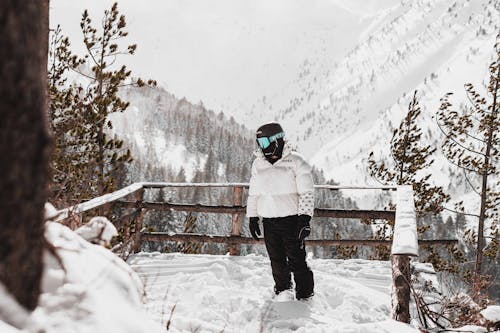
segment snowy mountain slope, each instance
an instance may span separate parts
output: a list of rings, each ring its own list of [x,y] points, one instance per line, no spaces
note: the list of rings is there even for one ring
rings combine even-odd
[[[160,88],[131,88],[122,91],[123,98],[131,103],[130,107],[122,113],[111,114],[109,118],[113,124],[112,134],[118,136],[126,142],[126,146],[131,148],[135,160],[132,164],[131,181],[152,180],[162,181],[167,180],[174,181],[181,172],[183,178],[176,181],[239,181],[248,177],[252,158],[252,151],[255,145],[250,131],[222,113],[216,114],[212,111],[206,110],[202,104],[195,105],[184,99],[180,99]]]
[[[241,257],[148,253],[141,253],[130,258],[129,263],[144,281],[147,289],[147,310],[163,327],[170,318],[170,330],[174,332],[306,332],[354,332],[391,333],[418,332],[416,328],[390,320],[390,298],[391,268],[389,262],[357,260],[332,260],[308,259],[316,279],[316,294],[310,303],[299,302],[282,297],[272,300],[272,277],[268,258],[252,255]]]
[[[338,113],[339,107],[333,102],[323,110],[313,114],[311,122],[317,122],[317,115],[332,112],[342,119],[334,134],[328,135],[328,125],[318,127],[321,137],[331,137],[331,141],[314,152],[313,163],[324,170],[325,174],[343,183],[377,183],[367,173],[367,158],[372,150],[377,158],[387,158],[392,129],[398,126],[407,109],[413,91],[418,89],[422,111],[420,125],[423,130],[423,142],[439,148],[443,138],[434,118],[440,104],[440,98],[448,92],[454,92],[453,102],[457,106],[468,103],[463,85],[470,82],[476,86],[479,92],[486,96],[485,87],[489,80],[488,66],[493,60],[493,48],[500,25],[500,1],[460,1],[454,2],[434,1],[430,2],[411,2],[408,12],[376,31],[351,57],[356,60],[346,59],[346,67],[353,61],[360,64],[367,60],[368,51],[377,49],[371,45],[370,40],[378,40],[376,45],[387,48],[388,62],[375,63],[374,70],[376,79],[364,85],[351,86],[351,93],[346,99],[350,107],[357,106],[355,114]],[[462,172],[447,161],[438,150],[434,156],[435,162],[431,169],[432,181],[448,190],[454,202],[464,201],[467,212],[479,212],[479,198],[466,183]],[[359,82],[363,81],[363,72],[358,70]],[[329,98],[333,97],[339,94],[334,89]],[[314,146],[319,143],[310,140],[309,145]],[[374,65],[371,55],[369,67]],[[367,199],[358,195],[358,201]],[[432,18],[429,24],[427,14]],[[403,27],[411,27],[407,32]]]
[[[343,88],[330,90],[328,103],[311,117],[310,123],[318,129],[320,139],[332,140],[315,153],[313,160],[316,165],[324,168],[327,174],[346,183],[370,181],[364,172],[366,165],[365,161],[370,151],[386,155],[393,127],[398,125],[406,110],[412,91],[418,90],[423,111],[422,124],[427,140],[438,143],[439,131],[432,117],[439,106],[439,99],[447,92],[454,91],[458,97],[458,104],[465,101],[463,84],[470,81],[480,87],[487,76],[488,65],[492,60],[493,46],[500,21],[498,1],[424,1],[409,3],[405,12],[378,29],[344,60],[333,83],[339,81],[342,77],[357,78],[354,84],[337,84]],[[321,123],[316,119],[330,116],[331,122]],[[327,133],[333,123],[337,124],[333,135]],[[318,145],[317,141],[309,140],[308,146]],[[444,177],[435,179],[439,183],[445,183]],[[445,168],[444,163],[438,163],[438,169]],[[346,88],[350,93],[342,94]],[[442,169],[440,175],[447,174]],[[342,112],[343,106],[347,112]]]
[[[125,141],[127,146],[132,148],[132,153],[137,162],[146,161],[156,165],[159,170],[169,167],[177,172],[183,167],[187,179],[192,179],[197,168],[204,164],[206,156],[199,156],[194,152],[189,152],[184,143],[174,140],[169,140],[172,138],[164,131],[170,126],[166,122],[166,114],[161,114],[167,110],[174,109],[177,99],[173,96],[165,92],[164,96],[158,101],[160,93],[155,89],[148,91],[148,89],[142,89],[140,93],[132,89],[128,89],[124,94],[124,98],[131,101],[131,106],[123,113],[119,113],[113,114],[109,117],[113,124],[113,133]],[[135,168],[140,168],[135,162]],[[138,171],[139,175],[144,172]]]

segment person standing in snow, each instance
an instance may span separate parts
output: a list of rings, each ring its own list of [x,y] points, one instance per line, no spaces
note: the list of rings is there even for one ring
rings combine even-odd
[[[259,219],[262,218],[265,244],[271,263],[273,277],[275,282],[274,291],[277,296],[283,291],[292,289],[291,273],[293,273],[295,284],[295,295],[298,300],[310,298],[314,293],[314,285],[313,274],[306,262],[306,256],[304,239],[310,234],[310,221],[313,215],[314,205],[314,192],[311,168],[301,155],[291,149],[290,145],[284,140],[285,134],[280,124],[273,122],[260,126],[256,132],[256,138],[260,149],[255,152],[257,158],[253,161],[246,214],[249,218],[249,227],[253,238],[257,240],[260,234]]]

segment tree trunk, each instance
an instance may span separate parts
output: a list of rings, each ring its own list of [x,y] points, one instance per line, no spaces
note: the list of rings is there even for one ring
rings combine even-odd
[[[481,200],[478,227],[478,235],[476,259],[475,272],[476,277],[479,277],[482,273],[483,251],[485,245],[484,234],[484,224],[486,217],[486,209],[488,197],[488,176],[490,172],[490,161],[493,136],[497,128],[495,124],[498,112],[497,105],[497,99],[499,87],[500,75],[500,64],[497,70],[495,86],[493,93],[493,101],[491,113],[491,117],[489,130],[487,138],[483,169],[481,189]]]
[[[21,305],[31,311],[37,306],[43,265],[42,258],[44,246],[43,234],[44,230],[43,217],[43,207],[47,197],[48,165],[50,141],[47,128],[47,64],[48,42],[48,0],[1,0],[0,5],[0,97],[0,109],[1,113],[0,132],[0,280]]]

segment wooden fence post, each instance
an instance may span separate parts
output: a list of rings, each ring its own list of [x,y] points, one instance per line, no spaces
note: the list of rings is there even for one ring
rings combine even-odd
[[[410,314],[409,310],[410,294],[410,287],[409,283],[410,279],[410,258],[406,255],[392,255],[392,275],[393,281],[391,294],[392,312],[392,318],[398,321],[406,323],[410,323]]]
[[[391,296],[392,310],[392,318],[398,321],[408,323],[410,322],[409,304],[410,300],[410,281],[411,277],[410,270],[410,256],[418,257],[418,242],[417,235],[416,214],[414,200],[414,196],[412,186],[397,186],[396,211],[393,240],[391,251],[392,259],[392,276],[393,280]]]
[[[138,211],[135,220],[135,228],[133,236],[134,242],[133,241],[132,253],[136,253],[140,251],[142,243],[141,238],[141,231],[143,227],[143,219],[145,210],[141,206],[144,199],[144,188],[140,188],[135,194],[134,192],[134,197],[136,201],[136,206]]]
[[[231,237],[240,237],[241,235],[242,224],[244,215],[243,213],[236,213],[232,215],[232,224]],[[233,189],[233,206],[241,206],[243,199],[243,187],[239,186],[235,186]],[[238,243],[230,243],[229,247],[229,251],[230,255],[240,255],[241,251],[241,245]]]

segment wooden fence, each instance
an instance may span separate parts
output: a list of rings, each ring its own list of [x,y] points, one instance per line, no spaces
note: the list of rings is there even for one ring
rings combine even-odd
[[[139,251],[143,241],[171,241],[194,242],[225,243],[229,245],[229,251],[231,255],[240,255],[240,244],[264,244],[262,239],[257,241],[250,237],[242,237],[241,233],[246,208],[243,202],[244,190],[248,188],[248,183],[179,183],[157,182],[139,182],[117,191],[59,211],[50,220],[60,221],[99,207],[111,204],[134,210],[135,220],[135,232],[133,236],[133,251]],[[392,270],[393,274],[392,297],[392,317],[396,320],[409,323],[410,319],[409,309],[410,295],[410,257],[418,257],[418,245],[456,245],[458,240],[418,240],[413,192],[411,186],[381,186],[375,187],[352,186],[315,185],[315,190],[371,190],[396,191],[396,211],[374,210],[347,210],[323,208],[314,208],[314,217],[373,219],[381,219],[394,221],[394,235],[393,240],[355,239],[306,239],[306,244],[310,246],[350,246],[354,245],[373,246],[391,246]],[[232,226],[230,235],[210,235],[181,233],[177,234],[158,232],[147,232],[143,226],[144,213],[149,210],[166,210],[226,214],[232,214]],[[161,189],[164,188],[232,188],[232,206],[213,206],[197,204],[187,204],[163,202],[148,202],[144,200],[144,192],[148,189]]]

